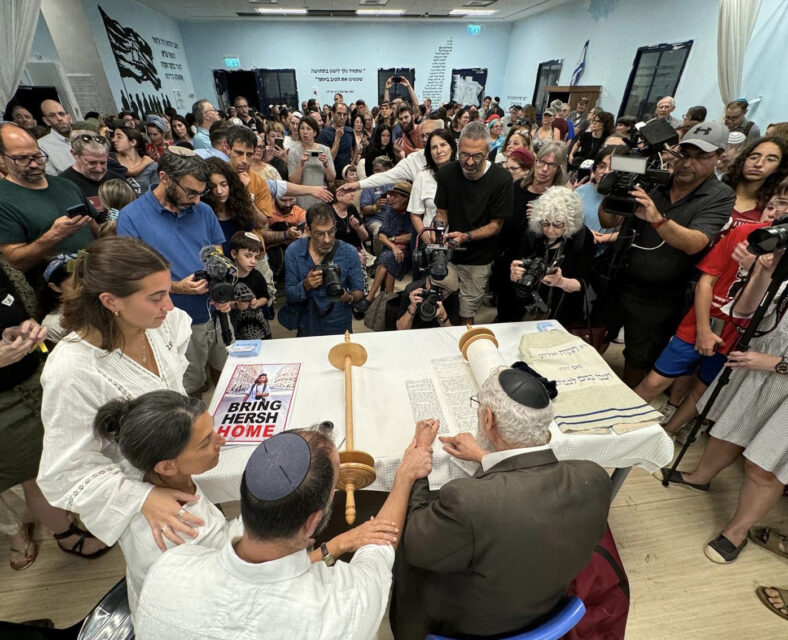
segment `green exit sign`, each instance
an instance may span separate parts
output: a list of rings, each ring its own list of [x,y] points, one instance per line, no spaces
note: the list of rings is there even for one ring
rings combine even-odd
[[[226,68],[240,68],[240,61],[239,57],[224,57],[224,61]]]
[[[467,27],[467,33],[470,35],[479,35],[481,32],[481,25],[477,24],[468,24]]]

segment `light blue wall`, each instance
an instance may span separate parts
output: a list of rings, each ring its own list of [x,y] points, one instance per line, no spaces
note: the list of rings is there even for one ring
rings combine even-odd
[[[480,35],[468,36],[465,23],[441,23],[389,22],[376,24],[364,22],[264,22],[259,20],[239,22],[182,22],[180,26],[197,96],[215,98],[212,69],[224,69],[224,56],[239,56],[242,69],[263,68],[295,68],[300,101],[315,96],[323,103],[330,102],[336,91],[342,92],[346,101],[362,98],[374,105],[377,101],[377,68],[399,67],[416,68],[415,90],[421,99],[438,48],[451,40],[452,51],[446,56],[441,100],[449,100],[451,68],[480,67],[488,69],[487,94],[498,94],[504,88],[504,70],[510,24],[484,24]],[[327,74],[313,73],[312,69],[364,69],[359,73],[338,73],[329,75],[359,79],[328,82],[315,80]]]
[[[524,94],[531,100],[539,62],[563,58],[560,84],[568,84],[585,41],[590,40],[585,69],[580,85],[602,85],[600,104],[607,111],[617,113],[638,47],[694,40],[675,96],[677,103],[676,117],[681,117],[681,110],[693,105],[708,105],[713,113],[720,101],[717,85],[716,58],[718,0],[592,0],[588,2],[573,2],[513,24],[505,78],[506,94]]]
[[[59,61],[59,56],[43,15],[40,11],[30,55],[30,60],[43,61]]]

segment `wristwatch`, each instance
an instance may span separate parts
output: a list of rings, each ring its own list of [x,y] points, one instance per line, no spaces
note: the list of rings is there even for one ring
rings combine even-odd
[[[326,565],[329,567],[333,566],[336,562],[336,560],[333,556],[328,550],[326,543],[321,543],[320,547],[322,555],[322,558]]]
[[[776,373],[784,375],[788,375],[788,357],[783,356],[780,361],[775,365],[774,369]]]

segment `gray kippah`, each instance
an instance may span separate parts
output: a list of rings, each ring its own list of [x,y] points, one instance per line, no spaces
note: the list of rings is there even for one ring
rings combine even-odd
[[[513,368],[509,368],[500,372],[498,379],[502,388],[509,397],[520,404],[535,409],[542,409],[548,406],[550,402],[550,398],[544,384],[532,375],[524,371]]]
[[[279,500],[293,493],[303,482],[309,470],[311,459],[311,454],[309,446],[305,439],[296,433],[282,432],[261,443],[252,454],[247,463],[245,470],[246,486],[255,498],[265,501],[274,501]]]

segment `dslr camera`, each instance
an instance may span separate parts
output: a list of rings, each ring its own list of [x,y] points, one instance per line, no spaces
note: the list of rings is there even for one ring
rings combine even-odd
[[[412,256],[414,267],[421,272],[427,271],[432,279],[439,281],[443,280],[448,273],[448,263],[452,260],[453,252],[463,250],[454,246],[452,242],[445,238],[446,226],[444,221],[435,220],[433,228],[435,236],[435,242],[416,248]]]
[[[327,296],[332,302],[338,302],[345,291],[341,283],[341,272],[339,266],[332,262],[324,264],[317,264],[312,269],[322,272],[323,279],[321,287],[325,288]]]
[[[422,300],[418,306],[418,313],[421,319],[426,322],[429,322],[435,319],[437,314],[438,308],[437,303],[442,301],[442,294],[440,289],[433,287],[422,289],[421,296]]]
[[[770,253],[783,248],[788,247],[788,214],[780,216],[773,220],[771,226],[754,230],[747,237],[749,251],[757,255],[762,255]]]
[[[671,180],[671,173],[656,167],[661,167],[660,152],[678,143],[678,133],[664,120],[655,120],[641,126],[627,143],[632,147],[628,156],[610,155],[611,171],[600,180],[596,190],[605,197],[602,204],[605,211],[622,216],[633,216],[639,205],[629,193],[637,185],[648,191],[657,185],[668,185]]]

